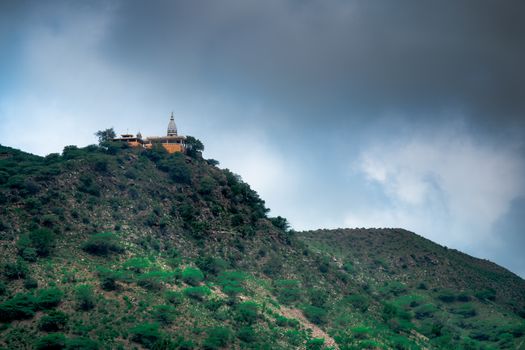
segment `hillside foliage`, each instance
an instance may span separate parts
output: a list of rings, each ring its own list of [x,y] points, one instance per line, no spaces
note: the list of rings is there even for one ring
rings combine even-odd
[[[159,148],[147,151],[108,141],[107,134],[100,134],[102,143],[81,148],[68,145],[62,153],[39,157],[0,145],[0,247],[1,267],[0,292],[0,348],[71,349],[401,349],[515,349],[525,343],[525,281],[497,265],[442,247],[402,229],[376,229],[293,231],[284,217],[270,217],[264,202],[236,173],[218,167],[218,162],[202,158],[203,144],[192,137],[191,153],[171,155]]]

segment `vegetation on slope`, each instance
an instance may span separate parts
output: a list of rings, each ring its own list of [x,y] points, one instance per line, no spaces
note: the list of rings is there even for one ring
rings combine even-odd
[[[0,146],[0,226],[2,275],[0,285],[0,346],[7,348],[65,349],[132,348],[167,349],[218,349],[225,348],[282,349],[307,348],[376,349],[462,348],[466,349],[515,348],[525,340],[522,313],[525,299],[523,280],[498,267],[440,247],[401,230],[371,230],[361,237],[352,231],[297,233],[289,230],[285,218],[269,218],[265,202],[236,175],[201,156],[202,144],[195,139],[196,146],[190,154],[168,154],[161,148],[147,151],[105,142],[83,148],[68,145],[62,153],[39,157]]]

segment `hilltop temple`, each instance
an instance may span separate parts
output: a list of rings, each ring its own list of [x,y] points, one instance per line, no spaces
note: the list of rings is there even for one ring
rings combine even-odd
[[[132,147],[142,147],[150,150],[155,145],[161,145],[168,153],[185,152],[185,136],[179,136],[175,122],[174,117],[172,112],[168,127],[166,136],[152,136],[143,138],[140,132],[136,135],[130,134],[123,134],[118,138],[114,138],[113,141],[121,142],[125,142]]]

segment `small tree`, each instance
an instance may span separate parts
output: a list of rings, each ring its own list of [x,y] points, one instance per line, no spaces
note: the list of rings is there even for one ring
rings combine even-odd
[[[35,250],[38,256],[48,256],[53,248],[55,241],[55,234],[50,230],[45,228],[41,228],[32,231],[29,233],[28,238],[31,245]],[[21,238],[21,241],[25,241],[25,238]]]
[[[204,150],[204,146],[202,142],[194,137],[190,136],[187,136],[185,141],[186,147],[186,152],[188,156],[195,158],[201,154]]]
[[[101,144],[111,141],[116,137],[116,134],[113,128],[108,128],[108,129],[96,131],[95,136],[97,136],[100,145]]]
[[[76,300],[78,309],[86,311],[94,308],[96,302],[95,297],[92,286],[88,285],[81,285],[76,288],[75,293]]]
[[[197,268],[192,267],[188,267],[183,271],[182,276],[183,281],[193,286],[195,286],[199,284],[204,278],[204,276],[201,270]]]

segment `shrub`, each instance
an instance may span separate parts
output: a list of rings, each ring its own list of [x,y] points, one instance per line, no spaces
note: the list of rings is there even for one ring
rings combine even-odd
[[[351,331],[353,338],[358,339],[360,340],[369,338],[371,330],[370,328],[366,327],[354,327],[356,328],[352,328]]]
[[[156,342],[158,342],[161,338],[161,334],[159,330],[159,325],[156,323],[144,323],[133,327],[130,331],[132,335],[132,341],[139,343],[146,347],[152,349]]]
[[[182,184],[191,184],[191,171],[189,167],[185,162],[184,155],[178,153],[173,155],[167,163],[169,163],[168,168],[168,172],[170,177],[174,182]]]
[[[295,280],[276,280],[275,283],[274,289],[277,295],[278,300],[283,303],[288,304],[299,300],[301,296],[301,291],[299,281]]]
[[[160,290],[164,287],[163,283],[172,278],[173,278],[173,273],[162,271],[152,271],[138,276],[137,280],[137,284],[142,287],[146,289],[154,291],[156,290]]]
[[[323,338],[315,338],[307,341],[306,345],[306,349],[309,350],[319,350],[323,349],[324,345],[324,341],[325,342]]]
[[[0,281],[0,296],[5,295],[7,292],[7,287],[3,281]]]
[[[236,320],[245,323],[252,324],[256,322],[258,317],[258,305],[254,302],[249,301],[241,303],[236,306]]]
[[[35,299],[32,295],[19,293],[12,298],[0,304],[0,321],[9,322],[14,320],[32,318],[35,314],[37,306]]]
[[[407,289],[406,285],[398,281],[392,281],[387,284],[384,291],[391,294],[395,296],[398,296],[404,293]]]
[[[450,290],[444,289],[438,293],[437,298],[441,301],[448,303],[454,302],[456,298],[456,296],[454,292]]]
[[[166,291],[164,294],[166,301],[174,305],[180,305],[184,300],[184,296],[181,292],[173,291],[169,290],[171,291]]]
[[[121,271],[116,271],[104,268],[98,268],[97,272],[99,277],[100,281],[101,288],[107,291],[111,291],[116,290],[118,286],[117,286],[116,282],[122,279],[123,275]]]
[[[91,176],[85,174],[80,177],[80,183],[78,187],[78,190],[85,193],[90,194],[96,197],[100,197],[100,187],[96,184]]]
[[[108,233],[100,233],[92,235],[82,246],[83,250],[93,255],[106,256],[112,253],[119,253],[123,252],[123,249],[118,242],[118,238],[115,234],[107,232]]]
[[[36,262],[38,255],[36,249],[32,247],[27,247],[19,251],[19,255],[25,260],[29,262]]]
[[[75,290],[75,296],[77,309],[85,311],[91,310],[95,307],[96,303],[95,295],[93,291],[93,287],[90,285],[79,285]]]
[[[168,325],[172,323],[175,319],[175,308],[171,305],[158,305],[153,307],[152,314],[153,318],[157,321],[164,325]]]
[[[38,288],[38,281],[30,277],[29,277],[24,280],[24,287],[27,289],[34,289]]]
[[[269,219],[273,226],[274,226],[280,230],[287,232],[289,230],[290,226],[286,218],[279,216],[270,218]]]
[[[481,290],[475,293],[476,298],[477,298],[480,300],[486,300],[495,301],[496,299],[496,292],[495,290],[491,288],[486,288],[488,289]]]
[[[64,329],[68,321],[68,316],[64,312],[60,311],[51,311],[46,315],[45,315],[39,320],[38,324],[38,328],[43,331],[50,332],[55,332]]]
[[[204,176],[200,181],[198,188],[198,191],[200,194],[205,196],[210,195],[217,186],[217,185],[214,179],[209,176]]]
[[[19,259],[15,262],[10,262],[5,264],[4,269],[4,274],[8,279],[12,280],[25,278],[28,275],[29,271],[28,266],[26,262],[20,259]]]
[[[99,343],[91,339],[82,337],[78,337],[80,338],[68,339],[66,342],[66,349],[69,350],[96,350],[101,349],[101,347]]]
[[[438,310],[436,306],[433,304],[423,304],[415,309],[415,315],[417,319],[421,319],[425,318],[432,317],[434,313]]]
[[[247,327],[242,327],[237,333],[237,337],[242,341],[247,343],[251,343],[255,342],[257,337],[256,333],[252,327],[250,326],[245,326]]]
[[[219,274],[217,283],[221,286],[223,292],[232,297],[244,291],[243,285],[245,278],[245,274],[239,271],[225,271]]]
[[[451,311],[455,314],[456,314],[460,315],[466,318],[476,316],[477,312],[475,308],[472,304],[468,303],[466,303],[456,307]]]
[[[202,282],[204,278],[204,276],[201,270],[197,268],[189,267],[183,271],[182,276],[183,281],[193,286],[195,286]]]
[[[36,297],[36,302],[39,308],[43,309],[47,309],[55,307],[59,305],[61,301],[64,294],[61,290],[55,287],[50,288],[38,290]]]
[[[285,318],[287,317],[281,316],[280,315],[276,317],[276,324],[281,327],[286,327],[297,328],[299,325],[299,321],[295,319]]]
[[[362,295],[358,294],[354,294],[344,297],[344,301],[349,303],[355,308],[362,312],[364,312],[368,309],[369,305],[369,303],[368,298]]]
[[[35,342],[35,349],[40,350],[49,350],[62,349],[66,348],[66,338],[64,334],[60,333],[53,333],[40,338]]]
[[[211,294],[211,292],[209,288],[205,286],[197,286],[195,287],[189,287],[185,289],[184,290],[184,294],[189,297],[200,301],[204,300],[207,296]]]
[[[196,263],[199,268],[206,273],[216,276],[223,271],[227,269],[229,265],[228,262],[223,259],[209,256],[205,256],[197,259]]]
[[[230,342],[232,336],[230,328],[220,327],[216,327],[206,330],[207,336],[205,340],[203,345],[204,349],[213,350],[223,348],[227,346]]]
[[[140,273],[142,272],[150,266],[150,262],[146,258],[142,258],[136,257],[128,260],[123,264],[123,268],[130,270],[136,273]]]
[[[303,308],[303,312],[307,319],[314,323],[319,325],[325,323],[326,321],[326,315],[327,313],[325,309],[321,308],[311,305],[310,305]]]
[[[466,292],[462,292],[457,295],[457,300],[463,302],[467,302],[471,300],[471,296]]]
[[[327,292],[321,289],[310,289],[308,292],[310,301],[312,305],[319,307],[323,307],[326,303],[328,299],[328,295]]]

